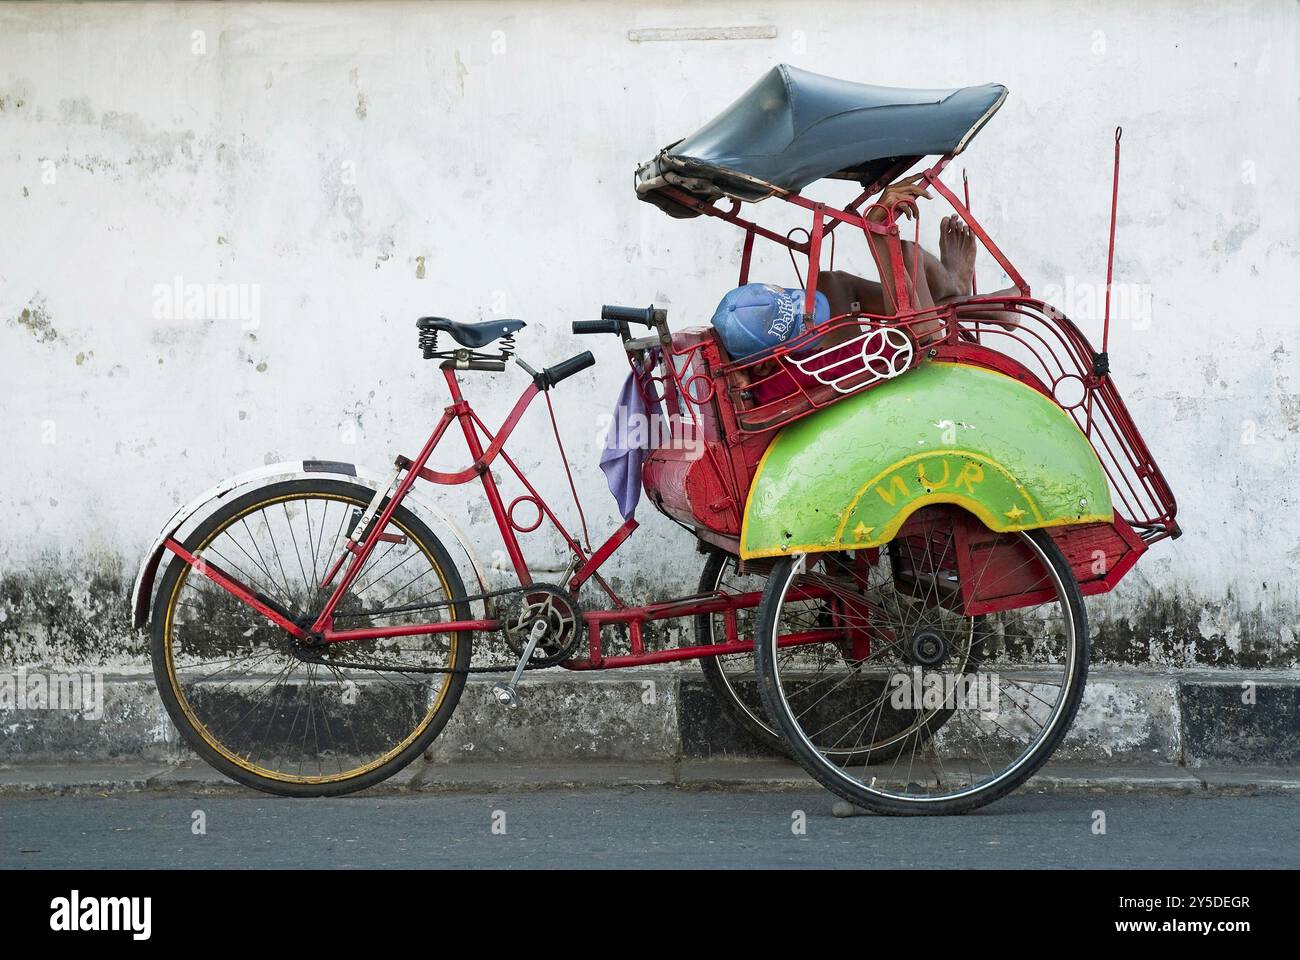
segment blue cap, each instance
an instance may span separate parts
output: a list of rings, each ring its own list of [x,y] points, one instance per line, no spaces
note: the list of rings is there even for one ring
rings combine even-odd
[[[718,305],[711,322],[731,360],[737,360],[768,352],[781,344],[794,339],[804,332],[803,314],[805,290],[760,283],[750,283],[727,292]],[[819,324],[829,319],[829,303],[820,291],[816,294],[813,324]]]

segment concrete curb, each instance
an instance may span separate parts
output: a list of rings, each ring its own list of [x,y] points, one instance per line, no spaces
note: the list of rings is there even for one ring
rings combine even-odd
[[[558,670],[530,675],[520,689],[522,705],[514,711],[500,706],[490,697],[490,679],[472,678],[453,718],[426,757],[437,764],[481,763],[576,764],[591,762],[654,765],[683,761],[772,759],[775,755],[730,723],[696,669],[664,668],[579,675]],[[1197,767],[1300,767],[1300,671],[1246,674],[1095,668],[1074,725],[1054,760],[1059,764],[1149,764]],[[193,758],[166,716],[150,676],[103,676],[101,717],[65,710],[0,708],[0,757],[25,764],[152,762],[168,764]]]
[[[799,767],[789,762],[757,760],[718,760],[649,764],[608,762],[559,764],[553,763],[523,764],[488,762],[433,763],[421,760],[364,795],[394,795],[450,793],[512,793],[557,790],[660,788],[707,791],[766,791],[821,790]],[[135,762],[53,765],[25,764],[0,767],[0,797],[113,796],[146,793],[204,796],[265,796],[230,781],[198,760],[174,765]],[[1217,767],[1196,770],[1166,765],[1124,765],[1094,766],[1050,765],[1027,783],[1026,791],[1110,793],[1127,792],[1232,795],[1272,793],[1300,793],[1300,772],[1293,769]]]

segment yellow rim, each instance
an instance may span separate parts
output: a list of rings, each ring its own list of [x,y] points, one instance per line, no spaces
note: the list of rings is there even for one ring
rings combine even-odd
[[[339,782],[359,777],[384,765],[412,744],[428,727],[444,702],[451,680],[452,674],[444,674],[444,683],[435,701],[422,721],[404,740],[377,759],[361,767],[327,776],[309,776],[291,775],[263,768],[232,752],[210,735],[205,725],[197,719],[180,687],[172,657],[172,621],[179,592],[188,579],[190,568],[186,567],[180,575],[169,599],[165,623],[165,655],[168,677],[173,693],[191,727],[220,755],[242,769],[262,778],[286,783],[313,784]],[[233,523],[260,509],[286,501],[305,498],[336,501],[364,507],[365,503],[334,494],[312,494],[308,492],[273,498],[255,504],[241,512],[206,538],[195,552],[203,550]],[[438,577],[444,593],[450,598],[450,589],[443,571],[425,544],[394,517],[391,522],[418,545]],[[454,664],[458,652],[459,634],[451,632],[447,664]]]

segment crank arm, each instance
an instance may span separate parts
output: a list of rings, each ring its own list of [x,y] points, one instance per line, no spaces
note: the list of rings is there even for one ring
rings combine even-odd
[[[518,704],[518,697],[516,693],[516,688],[538,643],[548,632],[544,621],[538,620],[533,626],[526,644],[511,679],[504,684],[495,684],[491,690],[499,702],[511,708],[516,708]]]
[[[292,620],[292,613],[281,604],[255,590],[245,586],[223,571],[213,563],[191,553],[170,537],[163,546],[197,571],[298,639],[305,639],[308,633]]]

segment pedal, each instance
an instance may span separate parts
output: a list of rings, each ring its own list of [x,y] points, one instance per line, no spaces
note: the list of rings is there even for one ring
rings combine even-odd
[[[535,621],[530,631],[529,637],[511,678],[508,682],[493,684],[492,693],[500,704],[512,709],[518,708],[519,700],[516,688],[537,645],[549,632],[546,622],[540,619]]]

